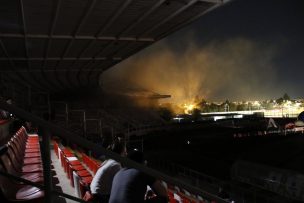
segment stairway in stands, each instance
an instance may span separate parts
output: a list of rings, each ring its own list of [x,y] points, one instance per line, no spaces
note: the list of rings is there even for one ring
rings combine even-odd
[[[80,149],[73,149],[69,147],[64,147],[58,140],[53,142],[53,146],[56,157],[60,160],[61,166],[63,170],[66,174],[66,178],[69,179],[70,186],[74,188],[76,196],[80,198],[83,198],[88,190],[91,182],[98,169],[102,163],[101,161],[90,156],[89,156]],[[176,186],[170,185],[162,181],[163,185],[167,188],[168,191],[169,203],[213,203],[205,199],[200,196],[192,194],[189,192]]]

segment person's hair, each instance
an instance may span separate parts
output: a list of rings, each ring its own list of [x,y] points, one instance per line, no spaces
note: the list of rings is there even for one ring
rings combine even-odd
[[[4,146],[0,146],[0,156],[6,153],[8,149],[8,146],[6,145],[2,145]]]
[[[121,154],[125,149],[125,143],[123,139],[116,138],[108,148],[110,150],[116,153]]]
[[[128,153],[127,157],[132,160],[138,163],[144,163],[145,159],[144,160],[144,156],[142,152],[136,149],[133,149],[129,152]]]

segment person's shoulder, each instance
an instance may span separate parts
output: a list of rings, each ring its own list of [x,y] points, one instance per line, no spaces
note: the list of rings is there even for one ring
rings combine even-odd
[[[121,164],[115,160],[111,159],[108,160],[108,165],[115,166],[121,166]]]
[[[135,173],[141,173],[141,171],[137,170],[139,169],[125,167],[125,168],[122,169],[125,171]]]
[[[125,174],[133,174],[142,173],[138,170],[133,168],[132,168],[125,167],[121,168],[119,172]]]

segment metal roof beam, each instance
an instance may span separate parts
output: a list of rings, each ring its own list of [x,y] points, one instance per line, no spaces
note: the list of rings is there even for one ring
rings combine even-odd
[[[95,5],[96,0],[91,0],[90,4],[88,1],[88,5],[79,22],[72,35],[72,37],[65,49],[63,54],[62,57],[66,56],[66,55],[69,51],[69,50],[72,46],[73,43],[75,39],[75,36],[77,36],[77,34],[81,28],[81,27],[84,23],[91,12]]]
[[[10,70],[10,72],[17,76],[21,80],[17,80],[18,82],[22,81],[22,83],[24,83],[28,84],[23,75],[21,75],[18,71],[17,73],[16,68],[14,62],[10,56],[9,55],[4,44],[3,43],[1,37],[0,39],[0,46],[2,49],[7,58],[5,59],[8,60],[9,60],[10,65],[13,70]],[[30,85],[33,85],[32,81],[30,81]],[[0,72],[4,72],[4,71],[0,69]],[[28,70],[24,71],[26,73],[28,73]]]
[[[80,75],[84,67],[88,69],[89,65],[93,65],[91,64],[88,62],[88,63],[84,65],[84,66],[80,68],[78,73],[77,74],[77,78],[79,82],[79,84],[81,84],[80,77]],[[111,41],[113,42],[110,42],[104,47],[96,54],[95,54],[93,58],[99,58],[95,56],[97,56],[103,52],[103,51],[109,47],[114,43],[116,42]],[[89,81],[89,77],[88,75],[87,81]],[[118,59],[120,58],[116,57],[114,58]],[[89,69],[92,70],[92,68]],[[121,57],[120,59],[122,59]]]
[[[123,12],[132,1],[133,0],[128,0],[123,3],[123,4],[118,10],[112,18],[104,25],[103,25],[95,35],[95,39],[90,42],[82,51],[80,54],[81,55],[86,51],[94,44],[97,39],[98,41],[98,36],[103,34],[114,22]],[[116,36],[115,38],[111,38],[111,41],[113,42],[110,42],[97,53],[94,57],[100,54],[101,53],[113,43],[118,41]],[[81,84],[80,77],[80,75],[84,68],[89,66],[90,64],[89,62],[82,67],[80,68],[78,74],[77,72],[77,77],[79,84]],[[125,39],[120,41],[127,41],[135,39],[136,42],[138,40],[135,38],[122,38]],[[89,80],[89,77],[86,79]]]
[[[191,0],[189,3],[176,11],[168,17],[164,19],[144,32],[137,37],[140,37],[149,33],[156,29],[162,25],[178,15],[185,10],[188,9],[188,8],[196,3],[197,3],[198,0]]]
[[[107,44],[97,52],[98,53],[93,56],[95,57],[102,54],[103,52],[114,44],[115,44],[115,41],[111,42],[110,42]]]
[[[53,17],[50,30],[49,32],[49,36],[52,36],[47,39],[49,39],[46,47],[45,54],[45,58],[49,57],[48,56],[49,49],[51,44],[51,40],[54,38],[52,38],[54,31],[57,21],[60,9],[61,4],[61,0],[58,0],[57,3],[55,11]]]
[[[208,3],[221,4],[225,3],[226,1],[230,1],[228,0],[199,0],[199,1]]]
[[[91,1],[88,5],[80,21],[75,29],[73,33],[72,38],[71,37],[69,43],[64,52],[63,57],[67,54],[68,50],[71,48],[72,44],[77,38],[77,34],[80,30],[83,25],[86,21],[88,17],[91,13],[96,4],[96,0],[91,0]],[[66,75],[66,79],[70,85],[71,84],[72,84],[69,77],[69,70],[68,70],[65,75]],[[93,37],[88,36],[92,39],[88,39],[90,40],[93,41],[97,40]],[[76,61],[76,59],[72,65],[73,67],[75,63]],[[81,56],[81,54],[79,54],[78,58],[82,57]],[[57,67],[59,64],[60,63],[57,63]],[[81,38],[79,39],[83,39],[85,38]]]
[[[202,16],[211,11],[215,9],[220,6],[222,5],[220,4],[216,4],[207,9],[203,12],[187,20],[186,22],[182,23],[176,27],[167,31],[168,32],[163,33],[155,38],[157,39],[155,40],[160,40],[162,38],[166,36],[170,33],[172,33],[176,31],[190,23],[193,22]]]
[[[26,58],[28,58],[29,54],[28,56],[28,46],[26,33],[27,33],[25,18],[24,11],[23,0],[20,0],[20,5],[21,15],[22,19],[21,17],[22,22],[21,22],[23,29],[23,34],[24,32],[23,38],[24,38],[25,54]],[[30,65],[28,62],[28,69],[30,69]]]
[[[22,34],[4,33],[0,33],[0,37],[5,38],[25,38],[25,37],[29,39],[65,39],[69,40],[73,39],[80,40],[92,40],[111,41],[130,41],[149,42],[153,42],[156,41],[152,38],[145,38],[125,37],[120,37],[106,36],[102,36],[96,37],[92,36],[70,35],[51,35],[31,34],[25,34],[27,35]]]
[[[92,71],[88,74],[88,78],[87,79],[89,84],[91,79],[89,78],[93,77],[90,75],[95,71],[96,67],[95,68],[93,67],[91,69]],[[113,42],[109,44],[96,55],[102,54],[101,53],[105,50],[112,45]],[[119,50],[117,50],[112,54],[110,55],[113,56],[119,51],[122,50],[126,47],[128,47],[129,43],[126,44],[126,45]],[[114,61],[113,59],[113,63],[117,64],[116,63],[120,61],[118,60]],[[112,58],[116,58],[118,57],[114,57]]]
[[[24,70],[0,70],[0,73],[29,73],[27,72],[32,73],[41,73],[40,69],[31,69],[30,71]],[[75,70],[71,69],[60,69],[56,70],[56,71],[61,72],[65,72],[69,70],[71,71],[69,72],[78,72],[78,70],[74,69]],[[99,69],[93,70],[85,69],[81,71],[84,72],[101,72],[103,71]],[[55,69],[54,70],[52,69],[48,69],[44,71],[47,72],[55,72]]]
[[[0,33],[0,37],[5,38],[25,38],[25,37],[29,39],[60,39],[73,40],[71,39],[80,40],[91,40],[110,41],[129,41],[134,42],[132,41],[145,42],[153,42],[156,40],[152,38],[144,38],[126,37],[122,37],[102,36],[98,37],[90,36],[82,36],[62,35],[45,35],[31,34],[23,35],[25,34],[20,34]]]
[[[29,57],[28,50],[28,46],[27,37],[26,32],[27,34],[27,28],[25,20],[25,16],[24,9],[23,0],[19,0],[20,9],[21,17],[21,26],[23,29],[23,35],[25,50],[25,57],[27,58]],[[32,85],[41,87],[41,85],[48,88],[45,84],[40,82],[40,80],[38,80],[33,74],[33,80],[29,81]],[[31,67],[30,68],[30,63],[31,62],[27,61],[28,71],[29,71]],[[11,60],[13,60],[12,57]]]
[[[95,36],[99,36],[103,34],[113,23],[123,12],[132,1],[133,0],[126,0],[123,5],[122,5],[111,19],[103,26],[102,26],[96,34]]]
[[[92,11],[95,6],[96,0],[91,0],[91,2],[88,6],[81,19],[81,20],[73,33],[75,34],[73,35],[77,35],[77,34],[80,30],[83,25],[86,21],[88,16],[90,15]]]
[[[33,61],[39,61],[48,60],[52,61],[63,60],[85,60],[85,61],[89,60],[96,61],[100,61],[109,60],[118,61],[122,60],[122,57],[110,57],[112,58],[106,57],[84,57],[80,58],[76,57],[67,57],[63,58],[59,57],[47,57],[49,58],[40,57],[26,58],[22,57],[6,58],[2,58],[1,56],[0,61],[5,61],[9,60],[10,62],[15,61],[28,61],[26,60]]]
[[[121,8],[118,11],[106,24],[107,25],[102,26],[94,37],[91,37],[91,41],[85,46],[79,54],[78,57],[79,58],[89,49],[90,49],[93,44],[98,40],[98,37],[95,36],[97,36],[102,34],[106,29],[112,25],[112,24],[120,15],[129,4],[132,1],[130,0],[126,1],[125,2]],[[91,63],[90,62],[88,63],[82,67],[80,69],[77,75],[78,83],[81,84],[80,78],[80,74],[83,68],[89,66],[87,65]],[[115,37],[105,37],[106,40],[117,41],[117,38]],[[76,61],[73,61],[75,62],[71,65],[73,66]],[[130,40],[130,39],[122,39],[125,40]]]
[[[82,84],[80,76],[81,74],[80,73],[84,71],[82,70],[88,70],[88,66],[89,67],[96,64],[92,63],[91,62],[90,60],[88,63],[87,63],[79,69],[76,75],[77,80],[79,85],[83,85]]]
[[[95,57],[101,54],[107,49],[112,46],[112,44],[116,43],[115,42],[111,42],[109,43],[96,54],[95,53]],[[95,71],[95,68],[93,67],[91,67],[90,70],[91,70],[88,75],[87,77],[87,81],[89,82],[91,77],[91,75],[94,69]],[[79,76],[81,72],[81,71],[81,68],[78,74]],[[118,61],[114,62],[115,64],[120,61],[116,60]],[[113,62],[112,63],[113,65]]]
[[[49,30],[49,35],[52,36],[54,32],[56,26],[59,13],[61,5],[61,0],[57,0],[57,2],[55,10],[53,14],[53,16],[50,29]],[[44,55],[45,61],[44,59],[42,67],[44,71],[47,62],[46,58],[47,59],[49,54],[49,50],[51,46],[52,40],[52,38],[48,38],[47,47],[46,45]],[[57,84],[54,83],[53,80],[51,81],[48,80],[48,82],[50,82],[56,86],[58,87],[58,85],[59,85],[60,88],[62,85],[62,84],[57,75],[58,74],[55,74],[56,78],[56,80],[59,84]]]
[[[144,15],[143,15],[135,21],[135,22],[128,26],[128,27],[118,34],[118,36],[120,36],[125,33],[129,32],[131,30],[141,22],[147,17],[160,6],[165,2],[168,0],[159,0],[150,10],[144,13]]]
[[[3,43],[1,37],[0,39],[0,45],[3,51],[6,56],[6,58],[2,58],[2,59],[9,60],[9,62],[12,68],[15,69],[15,65],[12,59],[9,55],[6,49],[4,44]]]

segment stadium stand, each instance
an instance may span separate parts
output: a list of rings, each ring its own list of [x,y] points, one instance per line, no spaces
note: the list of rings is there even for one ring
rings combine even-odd
[[[32,182],[41,183],[43,182],[41,160],[39,141],[38,135],[32,135],[27,134],[24,127],[19,130],[5,146],[7,148],[6,152],[1,154],[0,165],[0,171],[8,173],[14,175]],[[38,202],[42,202],[44,196],[44,192],[40,189],[32,186],[22,185],[7,178],[0,175],[0,184],[1,192],[5,201],[19,201]]]
[[[28,134],[25,127],[21,127],[12,137],[10,141],[1,149],[0,170],[19,177],[34,183],[44,184],[41,153],[40,148],[39,136],[36,134]],[[54,152],[61,165],[62,169],[66,174],[65,178],[70,182],[70,186],[74,188],[75,193],[78,198],[83,198],[88,189],[94,175],[100,166],[102,162],[89,156],[79,148],[74,150],[69,147],[65,147],[61,144],[59,139],[54,139],[52,142]],[[42,202],[44,195],[43,190],[38,188],[20,183],[16,183],[10,180],[5,177],[1,176],[1,191],[3,194],[3,198],[11,200],[19,200],[33,202]],[[178,202],[187,203],[193,202],[198,203],[208,202],[201,197],[191,194],[185,190],[180,190],[178,187],[162,182],[168,189],[168,195],[170,203]],[[9,190],[5,187],[9,186]]]
[[[7,143],[10,138],[9,131],[11,121],[7,119],[0,119],[0,146],[5,144],[6,143]]]
[[[99,140],[101,134],[119,134],[126,131],[131,134],[149,130],[162,122],[150,123],[158,119],[141,115],[136,115],[131,112],[119,110],[112,113],[109,108],[89,108],[96,94],[86,102],[87,92],[100,92],[99,76],[106,70],[137,52],[161,39],[210,11],[226,3],[229,0],[157,1],[142,1],[138,0],[130,1],[86,1],[76,0],[76,2],[62,0],[56,1],[46,0],[14,1],[0,2],[2,10],[0,41],[1,66],[0,71],[0,106],[2,118],[10,120],[0,122],[0,144],[6,148],[1,156],[0,172],[1,198],[12,200],[24,200],[30,202],[53,201],[54,196],[59,196],[78,201],[82,200],[57,190],[53,175],[53,165],[50,159],[50,153],[54,151],[62,168],[65,173],[70,185],[77,189],[78,197],[82,197],[85,188],[90,182],[100,163],[82,152],[69,147],[72,143],[91,150],[94,155],[102,153],[131,167],[138,167],[142,170],[151,173],[149,169],[128,162],[102,148],[93,141]],[[16,132],[22,122],[24,125],[23,119],[33,123],[38,130],[36,135],[27,132],[23,126]],[[59,142],[50,143],[51,134],[61,137],[63,145]],[[163,176],[160,172],[152,171],[152,175],[171,179],[167,176]],[[65,100],[59,105],[50,103],[59,99]],[[5,102],[7,98],[12,98],[13,103],[9,105]],[[92,109],[98,115],[91,116]],[[21,182],[29,185],[19,187]],[[18,180],[18,188],[16,186],[14,178]],[[210,194],[210,198],[218,198]],[[50,150],[52,143],[55,147]],[[14,29],[15,25],[21,29]],[[20,118],[18,124],[16,118]],[[14,124],[13,128],[8,129]]]
[[[60,161],[65,172],[66,172],[67,176],[70,180],[71,186],[75,188],[75,193],[79,198],[83,198],[88,190],[93,177],[100,166],[102,162],[93,158],[89,156],[83,152],[78,153],[76,158],[76,151],[72,152],[72,149],[59,147],[58,141],[53,141],[54,152]],[[185,190],[181,190],[175,186],[169,185],[165,182],[162,182],[168,190],[169,203],[175,203],[181,201],[181,203],[204,203],[208,201],[199,196],[191,194]]]
[[[94,175],[101,163],[101,161],[97,160],[91,156],[88,156],[95,152],[107,154],[109,152],[101,150],[101,145],[96,145],[84,139],[66,131],[51,124],[34,116],[28,118],[43,128],[48,127],[53,134],[60,135],[61,139],[53,136],[54,139],[51,144],[53,146],[52,150],[56,156],[61,166],[61,170],[65,173],[64,177],[70,186],[73,192],[69,194],[78,198],[83,198],[87,191]],[[5,172],[32,182],[32,187],[36,187],[36,184],[45,183],[44,168],[43,166],[44,162],[41,154],[42,150],[40,146],[43,140],[42,131],[39,131],[39,135],[28,133],[25,129],[25,127],[21,127],[16,133],[10,134],[10,139],[5,144],[7,151],[2,155],[0,161],[1,167],[1,176]],[[163,180],[167,186],[170,203],[178,201],[183,202],[211,202],[213,199],[216,202],[225,202],[227,201],[217,197],[215,189],[211,194],[210,191],[201,193],[195,189],[191,188],[188,188],[187,184],[178,182],[167,177],[162,174],[156,173],[156,176]],[[16,115],[20,113],[15,107],[10,106]],[[4,191],[4,197],[12,199],[12,197]],[[270,198],[275,199],[275,197],[267,194],[265,199]],[[9,121],[2,121],[2,126],[11,122]],[[39,195],[45,188],[39,188]],[[125,159],[120,160],[116,157],[120,162],[127,161]],[[248,194],[252,193],[251,189],[248,189]],[[90,153],[86,150],[82,149],[90,149]],[[125,162],[126,166],[131,163]],[[276,198],[280,203],[285,200],[281,201]],[[146,170],[145,168],[141,168],[139,169]],[[152,171],[148,170],[148,174]],[[25,112],[26,118],[28,116]],[[16,195],[18,192],[16,189]]]
[[[98,105],[91,108],[84,108],[83,105],[76,102],[70,103],[62,102],[56,101],[58,102],[52,102],[50,109],[52,113],[51,120],[58,125],[66,128],[70,131],[78,135],[95,142],[101,142],[101,136],[108,133],[112,136],[126,134],[129,136],[134,134],[138,135],[146,133],[152,130],[160,129],[164,126],[164,122],[155,111],[137,107],[113,108],[106,108],[108,109],[100,108]]]

